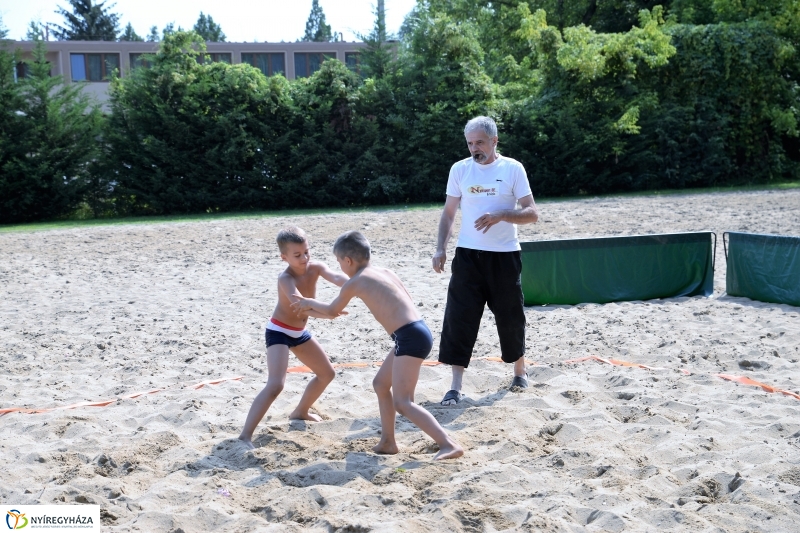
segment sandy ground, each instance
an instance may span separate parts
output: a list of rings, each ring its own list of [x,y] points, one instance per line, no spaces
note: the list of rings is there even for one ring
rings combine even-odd
[[[477,360],[466,373],[464,402],[451,408],[437,405],[450,383],[447,366],[423,367],[416,398],[468,449],[463,458],[446,463],[432,462],[433,443],[406,420],[398,418],[399,455],[381,457],[370,452],[379,432],[378,410],[371,384],[375,368],[343,368],[316,406],[325,421],[311,425],[286,419],[310,376],[289,373],[286,388],[256,432],[257,450],[245,453],[235,440],[253,398],[266,379],[262,330],[275,302],[276,276],[283,267],[272,239],[280,227],[291,222],[309,231],[315,259],[335,265],[330,249],[337,234],[359,228],[372,241],[376,264],[392,267],[405,282],[438,341],[448,280],[430,269],[439,210],[395,210],[346,214],[96,227],[0,235],[0,407],[49,407],[113,398],[160,387],[164,391],[107,405],[33,414],[13,413],[0,417],[1,503],[100,503],[105,530],[154,532],[257,531],[471,531],[797,531],[800,514],[800,400],[712,377],[719,372],[742,375],[796,392],[800,389],[800,308],[725,296],[724,252],[718,246],[714,296],[596,305],[527,308],[530,389],[509,392],[510,366]],[[541,223],[520,230],[522,240],[713,230],[800,235],[800,190],[785,191],[590,199],[541,204]],[[313,331],[335,363],[381,360],[392,344],[360,303],[338,321],[312,321]],[[492,316],[486,311],[476,347],[476,357],[499,356]],[[588,362],[564,365],[565,360],[590,354],[667,368],[653,371]],[[244,378],[194,390],[190,384],[236,375]],[[331,298],[337,289],[321,282],[320,297]]]

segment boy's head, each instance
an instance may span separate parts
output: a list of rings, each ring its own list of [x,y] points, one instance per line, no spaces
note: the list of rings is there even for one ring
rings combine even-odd
[[[370,245],[364,235],[357,231],[349,231],[339,236],[336,241],[333,248],[334,255],[341,260],[349,257],[354,263],[361,264],[370,260]]]
[[[305,232],[297,226],[288,226],[280,231],[277,236],[276,241],[282,255],[287,253],[287,248],[290,243],[295,244],[305,244],[307,240]]]

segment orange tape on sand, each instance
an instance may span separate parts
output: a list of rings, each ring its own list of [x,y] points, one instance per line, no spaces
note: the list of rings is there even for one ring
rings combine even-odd
[[[607,359],[592,355],[586,357],[568,360],[564,363],[576,363],[590,360],[594,360],[615,366],[636,367],[651,370],[665,370],[665,368],[659,367],[654,367],[611,358]]]
[[[738,376],[723,374],[714,374],[712,375],[727,381],[737,382],[742,384],[761,387],[765,391],[771,393],[780,393],[794,398],[800,400],[800,395],[786,390],[777,388],[754,380],[745,376]],[[655,367],[609,358],[604,358],[594,355],[586,356],[586,357],[571,359],[563,362],[573,364],[590,360],[595,360],[607,364],[616,366],[635,367],[650,370],[668,370],[667,368]],[[686,375],[691,375],[690,371],[680,368],[679,371]]]
[[[777,388],[754,380],[745,376],[738,376],[723,374],[715,374],[713,375],[727,381],[737,382],[742,384],[761,387],[765,391],[771,393],[780,393],[794,398],[800,400],[800,394],[793,393],[793,392]]]
[[[112,404],[120,400],[137,398],[145,395],[157,393],[168,389],[160,388],[128,394],[111,399],[92,402],[81,402],[68,405],[49,408],[8,408],[0,409],[0,417],[14,412],[30,414],[42,413],[59,410],[74,409],[80,407],[104,407]],[[224,378],[206,381],[187,386],[186,388],[199,389],[207,385],[213,385],[232,380],[241,380],[243,376]]]

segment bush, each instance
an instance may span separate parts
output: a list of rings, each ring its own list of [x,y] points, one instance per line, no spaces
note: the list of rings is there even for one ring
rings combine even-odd
[[[18,55],[5,49],[0,50],[0,223],[16,223],[62,217],[71,213],[92,193],[93,180],[90,169],[99,152],[99,136],[102,124],[102,116],[97,106],[91,103],[79,84],[65,85],[60,77],[50,77],[50,66],[46,59],[46,49],[43,41],[38,41],[35,48],[34,59],[30,64],[30,75],[16,82],[13,76],[14,68]]]
[[[106,176],[113,188],[118,213],[160,214],[277,208],[284,203],[279,195],[278,156],[288,148],[287,138],[295,121],[289,96],[289,83],[281,76],[266,78],[256,69],[246,64],[198,63],[197,56],[205,52],[205,44],[196,33],[177,32],[165,37],[159,51],[152,59],[152,68],[135,68],[127,78],[113,80],[111,88],[111,114],[107,131]]]

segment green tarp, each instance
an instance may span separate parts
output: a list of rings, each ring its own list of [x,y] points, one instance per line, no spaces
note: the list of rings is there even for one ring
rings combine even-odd
[[[713,293],[713,232],[689,233],[526,242],[521,243],[522,267],[522,288],[526,305],[596,303],[701,295],[708,296]]]
[[[727,254],[726,291],[729,296],[741,296],[760,301],[800,306],[800,237],[765,235],[731,232],[722,235],[728,237]]]

